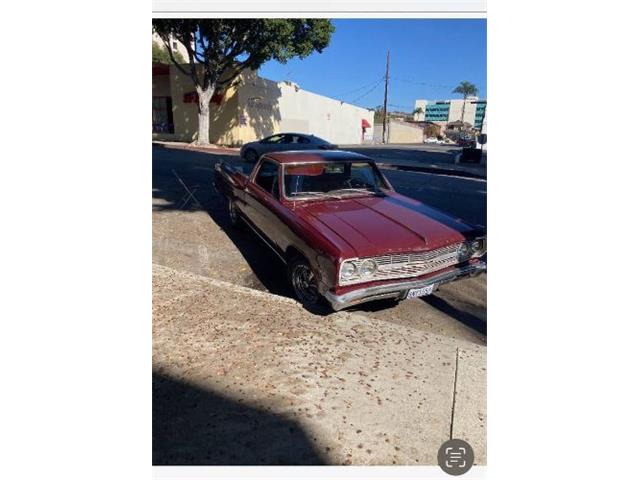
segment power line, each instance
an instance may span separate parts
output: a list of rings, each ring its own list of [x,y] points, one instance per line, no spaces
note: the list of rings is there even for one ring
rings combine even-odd
[[[432,88],[449,89],[455,89],[457,85],[432,84],[430,83],[418,81],[410,79],[402,78],[395,79],[402,82],[409,83],[424,86]],[[483,87],[480,90],[484,89],[485,84],[478,84],[479,87]]]
[[[395,79],[397,80],[405,83],[409,83],[418,85],[425,86],[432,88],[435,88],[452,89],[456,87],[453,85],[434,84],[430,84],[425,82],[420,82],[412,80],[407,79],[403,79],[399,78],[401,79]]]
[[[383,77],[369,90],[360,96],[355,99],[347,103],[354,103],[367,96],[375,90],[385,79],[385,77]]]
[[[415,107],[403,105],[390,104],[388,105],[395,108],[412,109]]]
[[[371,86],[372,85],[380,81],[380,80],[384,78],[384,75],[381,79],[377,79],[360,87],[341,93],[335,95],[336,97],[340,97],[346,95],[357,92]]]

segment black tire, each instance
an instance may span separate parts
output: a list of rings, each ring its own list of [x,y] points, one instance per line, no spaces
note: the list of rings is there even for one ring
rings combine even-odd
[[[228,214],[230,222],[233,227],[237,229],[242,229],[242,219],[240,218],[240,214],[234,201],[228,198]]]
[[[288,265],[287,273],[288,279],[297,298],[304,306],[315,306],[319,304],[321,297],[317,287],[317,280],[308,262],[303,258],[296,256]]]
[[[244,157],[245,161],[252,163],[256,163],[258,159],[258,155],[256,151],[253,149],[247,149],[244,153]]]

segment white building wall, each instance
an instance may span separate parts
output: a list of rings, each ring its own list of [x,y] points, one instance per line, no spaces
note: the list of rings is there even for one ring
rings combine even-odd
[[[420,99],[416,100],[414,109],[422,108],[422,113],[418,114],[414,114],[414,121],[425,121],[427,100]]]
[[[304,90],[292,82],[276,82],[259,77],[253,72],[243,72],[242,84],[238,87],[238,104],[243,123],[240,127],[240,142],[245,143],[276,133],[293,132],[312,134],[336,144],[362,144],[362,119],[367,120],[372,127],[374,123],[374,112],[364,108],[349,104]],[[365,141],[371,141],[373,137],[373,127],[365,130]]]
[[[294,84],[281,82],[277,84],[281,93],[279,100],[280,124],[281,132],[290,131],[313,134],[333,143],[340,144],[360,144],[362,140],[362,119],[367,120],[371,126],[374,122],[374,112],[364,108],[359,107],[303,90]],[[365,132],[366,137],[372,136],[372,128]]]
[[[462,106],[464,102],[463,99],[454,99],[450,101],[448,122],[458,121],[462,119]],[[478,97],[468,97],[466,101],[464,116],[464,121],[474,126],[475,121],[476,104],[470,102],[478,100]]]

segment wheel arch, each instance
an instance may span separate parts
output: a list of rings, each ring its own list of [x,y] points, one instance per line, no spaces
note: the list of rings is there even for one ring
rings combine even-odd
[[[289,264],[294,260],[294,259],[299,257],[300,258],[304,259],[308,262],[310,263],[309,260],[304,253],[299,250],[299,249],[292,245],[290,245],[286,248],[285,252],[284,257],[288,265]]]

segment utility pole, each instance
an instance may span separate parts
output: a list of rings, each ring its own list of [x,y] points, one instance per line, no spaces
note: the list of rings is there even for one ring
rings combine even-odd
[[[385,81],[383,112],[382,138],[382,143],[386,143],[387,125],[387,100],[388,92],[389,70],[389,63],[390,53],[388,49],[387,56]]]

